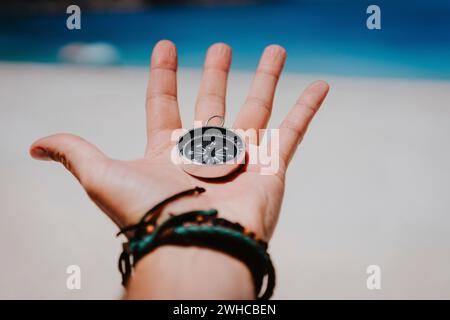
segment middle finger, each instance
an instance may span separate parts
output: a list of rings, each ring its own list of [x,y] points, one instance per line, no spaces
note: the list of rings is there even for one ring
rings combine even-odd
[[[220,116],[224,117],[225,113],[225,100],[228,74],[231,62],[231,48],[227,45],[222,43],[218,43],[211,46],[208,50],[204,65],[204,69],[199,94],[197,100],[195,114],[195,120],[200,121],[204,124],[208,119],[214,116]],[[214,126],[214,121],[220,122],[219,118],[210,120]]]

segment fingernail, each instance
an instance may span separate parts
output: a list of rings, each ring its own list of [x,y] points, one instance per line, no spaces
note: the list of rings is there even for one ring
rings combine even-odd
[[[31,155],[35,158],[42,160],[46,160],[50,159],[48,153],[45,149],[40,147],[37,147],[32,150]]]

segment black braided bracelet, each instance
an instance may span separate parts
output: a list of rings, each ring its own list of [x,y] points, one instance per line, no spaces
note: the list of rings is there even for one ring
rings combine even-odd
[[[137,224],[125,227],[120,230],[117,234],[118,236],[127,232],[132,231],[136,231],[135,237],[139,237],[145,234],[145,227],[148,225],[155,225],[157,216],[153,214],[158,210],[162,208],[167,204],[181,197],[189,195],[200,194],[206,191],[204,188],[198,187],[194,187],[196,188],[189,189],[176,194],[164,200],[153,207],[145,213],[141,219]]]
[[[259,299],[267,299],[271,297],[275,284],[275,271],[271,261],[270,256],[267,252],[267,243],[257,238],[255,234],[239,224],[219,217],[216,209],[187,212],[179,215],[173,215],[161,225],[151,224],[145,224],[146,234],[142,230],[142,223],[126,229],[131,230],[138,228],[137,236],[130,239],[123,247],[123,251],[119,259],[119,269],[122,275],[122,284],[126,285],[132,271],[132,267],[144,256],[162,245],[196,246],[214,249],[230,255],[242,261],[249,269],[252,275],[255,291],[255,296]],[[259,295],[263,283],[263,279],[267,276],[266,288],[263,294]]]

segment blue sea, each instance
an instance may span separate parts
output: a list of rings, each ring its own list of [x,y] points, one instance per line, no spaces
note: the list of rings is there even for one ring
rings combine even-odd
[[[0,19],[0,61],[58,63],[58,50],[64,45],[74,42],[105,42],[114,45],[119,51],[121,65],[147,65],[152,46],[160,39],[169,39],[178,44],[180,67],[201,67],[207,46],[215,42],[225,42],[233,47],[233,68],[251,70],[255,68],[259,55],[266,45],[276,43],[285,47],[288,53],[287,70],[292,72],[319,73],[376,77],[386,77],[450,79],[450,0],[409,1],[360,1],[319,0],[315,1],[268,1],[251,5],[212,7],[186,6],[170,6],[153,8],[136,12],[84,12],[82,7],[81,30],[69,31],[66,27],[67,14],[40,16],[1,14]],[[369,30],[366,26],[366,8],[371,4],[377,4],[381,9],[381,30]]]

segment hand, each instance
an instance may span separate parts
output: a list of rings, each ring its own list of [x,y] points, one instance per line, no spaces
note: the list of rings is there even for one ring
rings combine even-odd
[[[153,50],[146,103],[148,143],[144,158],[130,161],[113,160],[104,155],[99,149],[79,137],[68,134],[58,134],[40,139],[31,146],[30,152],[33,157],[40,160],[52,160],[60,162],[77,178],[92,200],[120,227],[136,223],[149,208],[175,193],[197,186],[205,187],[206,192],[198,196],[183,198],[167,206],[165,212],[177,213],[189,210],[216,208],[221,216],[250,228],[265,240],[270,239],[277,221],[283,196],[286,168],[309,124],[328,92],[328,85],[322,81],[314,82],[304,91],[291,111],[279,127],[279,158],[280,168],[275,175],[260,175],[259,165],[248,165],[230,177],[211,180],[198,179],[185,173],[171,161],[170,154],[175,142],[171,141],[172,131],[181,127],[177,98],[176,72],[177,68],[177,55],[175,45],[168,41],[160,41]],[[247,98],[233,126],[244,130],[252,128],[257,130],[266,128],[271,112],[275,89],[286,58],[285,49],[272,45],[266,48],[262,56]],[[203,76],[195,110],[195,119],[204,122],[212,115],[225,115],[225,97],[228,73],[231,60],[231,50],[226,44],[216,44],[209,48],[205,62]]]

